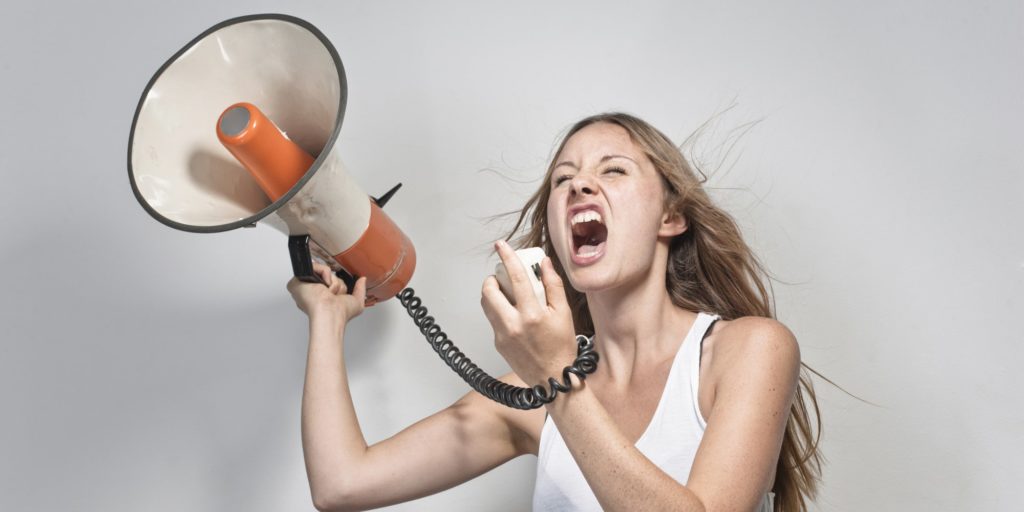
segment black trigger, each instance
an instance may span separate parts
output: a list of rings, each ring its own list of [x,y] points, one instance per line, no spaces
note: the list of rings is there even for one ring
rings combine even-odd
[[[534,263],[531,267],[531,269],[534,273],[538,280],[541,280],[541,274],[542,276],[541,268],[539,263]]]
[[[403,184],[399,183],[392,188],[383,195],[378,198],[372,198],[379,207],[383,208],[385,205],[398,190]]]

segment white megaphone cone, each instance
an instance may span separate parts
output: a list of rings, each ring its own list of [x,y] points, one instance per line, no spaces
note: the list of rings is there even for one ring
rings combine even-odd
[[[289,235],[295,276],[313,281],[308,243],[311,237],[322,254],[350,275],[367,277],[367,302],[372,303],[393,297],[408,284],[415,267],[415,252],[410,241],[380,208],[394,190],[378,201],[369,197],[348,174],[335,147],[345,110],[347,86],[344,70],[336,50],[322,33],[304,20],[282,15],[260,15],[231,19],[216,25],[190,42],[159,69],[147,86],[137,108],[130,138],[128,167],[133,190],[141,205],[157,220],[179,230],[210,233],[252,226],[260,220]]]

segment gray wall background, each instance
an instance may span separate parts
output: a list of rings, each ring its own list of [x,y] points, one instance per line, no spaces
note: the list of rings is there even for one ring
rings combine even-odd
[[[616,108],[642,116],[679,141],[717,112],[726,111],[697,147],[710,166],[725,159],[709,184],[777,278],[778,316],[798,334],[806,362],[872,405],[863,404],[818,380],[829,464],[817,510],[1011,510],[1019,504],[1024,406],[1018,369],[1024,358],[1018,324],[1024,316],[1024,186],[1020,120],[1024,113],[1024,6],[1019,2],[505,2],[227,2],[10,3],[0,18],[0,167],[3,177],[0,271],[0,510],[311,510],[300,447],[299,410],[306,341],[305,319],[283,288],[289,276],[284,237],[267,227],[206,236],[175,231],[151,220],[132,196],[124,163],[129,127],[142,88],[164,60],[197,34],[227,17],[260,12],[285,12],[313,22],[333,41],[348,70],[350,101],[341,140],[346,160],[365,189],[377,194],[399,180],[406,184],[388,210],[417,246],[420,259],[414,285],[462,348],[494,374],[505,370],[478,305],[479,285],[493,267],[488,245],[506,226],[485,218],[520,206],[533,190],[560,131],[582,116]],[[351,382],[367,440],[379,440],[450,403],[464,392],[464,385],[436,360],[396,302],[376,306],[350,327]],[[535,459],[526,456],[463,486],[394,510],[518,510],[528,507]],[[723,159],[721,148],[759,119]]]

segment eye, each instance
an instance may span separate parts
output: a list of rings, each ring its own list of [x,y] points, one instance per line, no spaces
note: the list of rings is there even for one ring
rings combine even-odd
[[[553,182],[553,186],[557,186],[566,181],[572,178],[568,175],[561,175],[554,178]]]
[[[603,174],[607,174],[616,173],[621,175],[625,175],[626,174],[625,170],[619,167],[609,167],[603,171]]]

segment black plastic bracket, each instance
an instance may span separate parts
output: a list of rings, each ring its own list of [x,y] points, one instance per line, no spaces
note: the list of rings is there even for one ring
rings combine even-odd
[[[314,271],[309,245],[310,239],[309,234],[305,235],[294,235],[289,237],[289,250],[294,276],[301,281],[305,282],[320,283],[325,284]],[[335,275],[345,283],[349,291],[353,290],[356,280],[357,279],[343,269],[335,270]]]
[[[301,281],[308,282],[323,282],[314,272],[309,246],[310,239],[309,235],[295,235],[289,237],[289,250],[292,266],[294,276]]]
[[[380,207],[383,208],[385,205],[398,190],[402,185],[402,183],[398,183],[397,185],[393,187],[383,195],[378,198],[373,198],[374,202]]]

